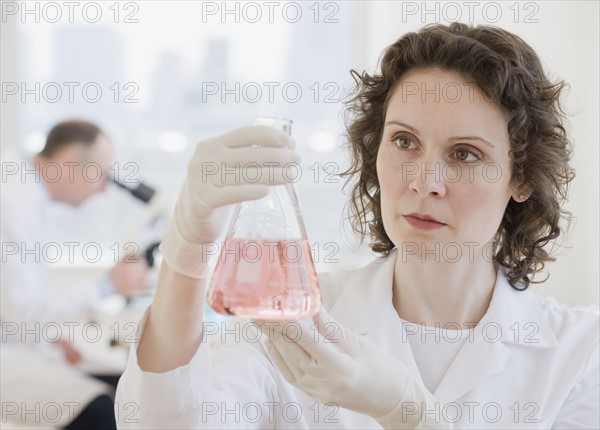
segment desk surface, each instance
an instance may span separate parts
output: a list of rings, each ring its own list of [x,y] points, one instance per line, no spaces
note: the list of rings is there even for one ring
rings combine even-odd
[[[82,354],[82,361],[75,366],[88,374],[101,375],[114,375],[121,374],[126,368],[130,346],[138,340],[139,334],[139,323],[148,304],[142,306],[138,305],[125,307],[119,312],[115,314],[95,311],[90,317],[80,318],[79,325],[73,330],[74,336],[73,346]]]

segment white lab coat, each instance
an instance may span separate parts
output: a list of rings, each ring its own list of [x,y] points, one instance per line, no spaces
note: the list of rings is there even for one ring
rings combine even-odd
[[[75,418],[91,400],[101,394],[111,393],[109,386],[87,376],[66,362],[57,346],[44,340],[56,341],[57,325],[64,337],[68,336],[68,326],[63,322],[70,322],[93,305],[101,296],[102,287],[95,283],[54,288],[50,284],[49,268],[43,253],[34,251],[37,243],[41,251],[46,242],[45,235],[47,231],[46,213],[52,199],[42,180],[29,173],[22,182],[20,175],[10,176],[2,187],[2,216],[1,223],[2,245],[2,267],[0,313],[2,329],[0,389],[3,405],[2,420],[34,427],[62,427]],[[13,243],[18,247],[18,253],[11,256]],[[28,254],[20,252],[24,247],[35,252]],[[23,166],[22,160],[18,160],[19,173]]]
[[[500,270],[490,306],[471,338],[465,343],[433,394],[439,401],[439,411],[454,421],[455,428],[599,428],[599,319],[597,313],[566,309],[529,291],[518,292],[509,285],[504,272]],[[240,337],[215,335],[215,339],[204,340],[189,364],[162,374],[143,372],[137,364],[136,345],[132,347],[129,364],[117,388],[117,421],[120,428],[382,428],[371,417],[348,410],[324,407],[285,381],[269,360],[260,342],[255,342],[249,330],[240,325]],[[405,335],[405,329],[392,304],[392,277],[397,252],[393,251],[387,259],[377,259],[359,270],[318,274],[325,306],[335,320],[356,332],[366,336],[403,362],[418,380],[422,381]],[[406,414],[411,413],[416,405],[407,405]]]

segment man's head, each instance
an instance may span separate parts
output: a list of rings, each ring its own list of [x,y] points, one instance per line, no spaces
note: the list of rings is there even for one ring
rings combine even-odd
[[[70,120],[56,124],[48,135],[45,146],[35,160],[54,199],[75,206],[79,206],[89,197],[94,194],[105,190],[108,178],[107,173],[114,160],[114,150],[112,144],[103,132],[95,125],[89,122],[80,120]]]

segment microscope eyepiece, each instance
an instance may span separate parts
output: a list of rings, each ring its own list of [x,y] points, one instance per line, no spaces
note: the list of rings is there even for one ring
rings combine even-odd
[[[111,179],[113,183],[114,183],[121,188],[129,192],[131,195],[145,203],[148,203],[153,197],[156,191],[155,189],[147,185],[140,181],[135,188],[130,188],[126,185],[120,182],[113,177]]]

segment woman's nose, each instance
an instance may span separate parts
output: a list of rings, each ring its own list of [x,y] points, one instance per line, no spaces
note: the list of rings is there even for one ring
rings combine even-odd
[[[409,185],[409,189],[424,197],[431,195],[439,197],[444,197],[446,190],[446,185],[444,177],[444,170],[442,165],[438,162],[423,162],[419,163],[413,163],[416,165],[412,167],[413,174],[408,177]]]

